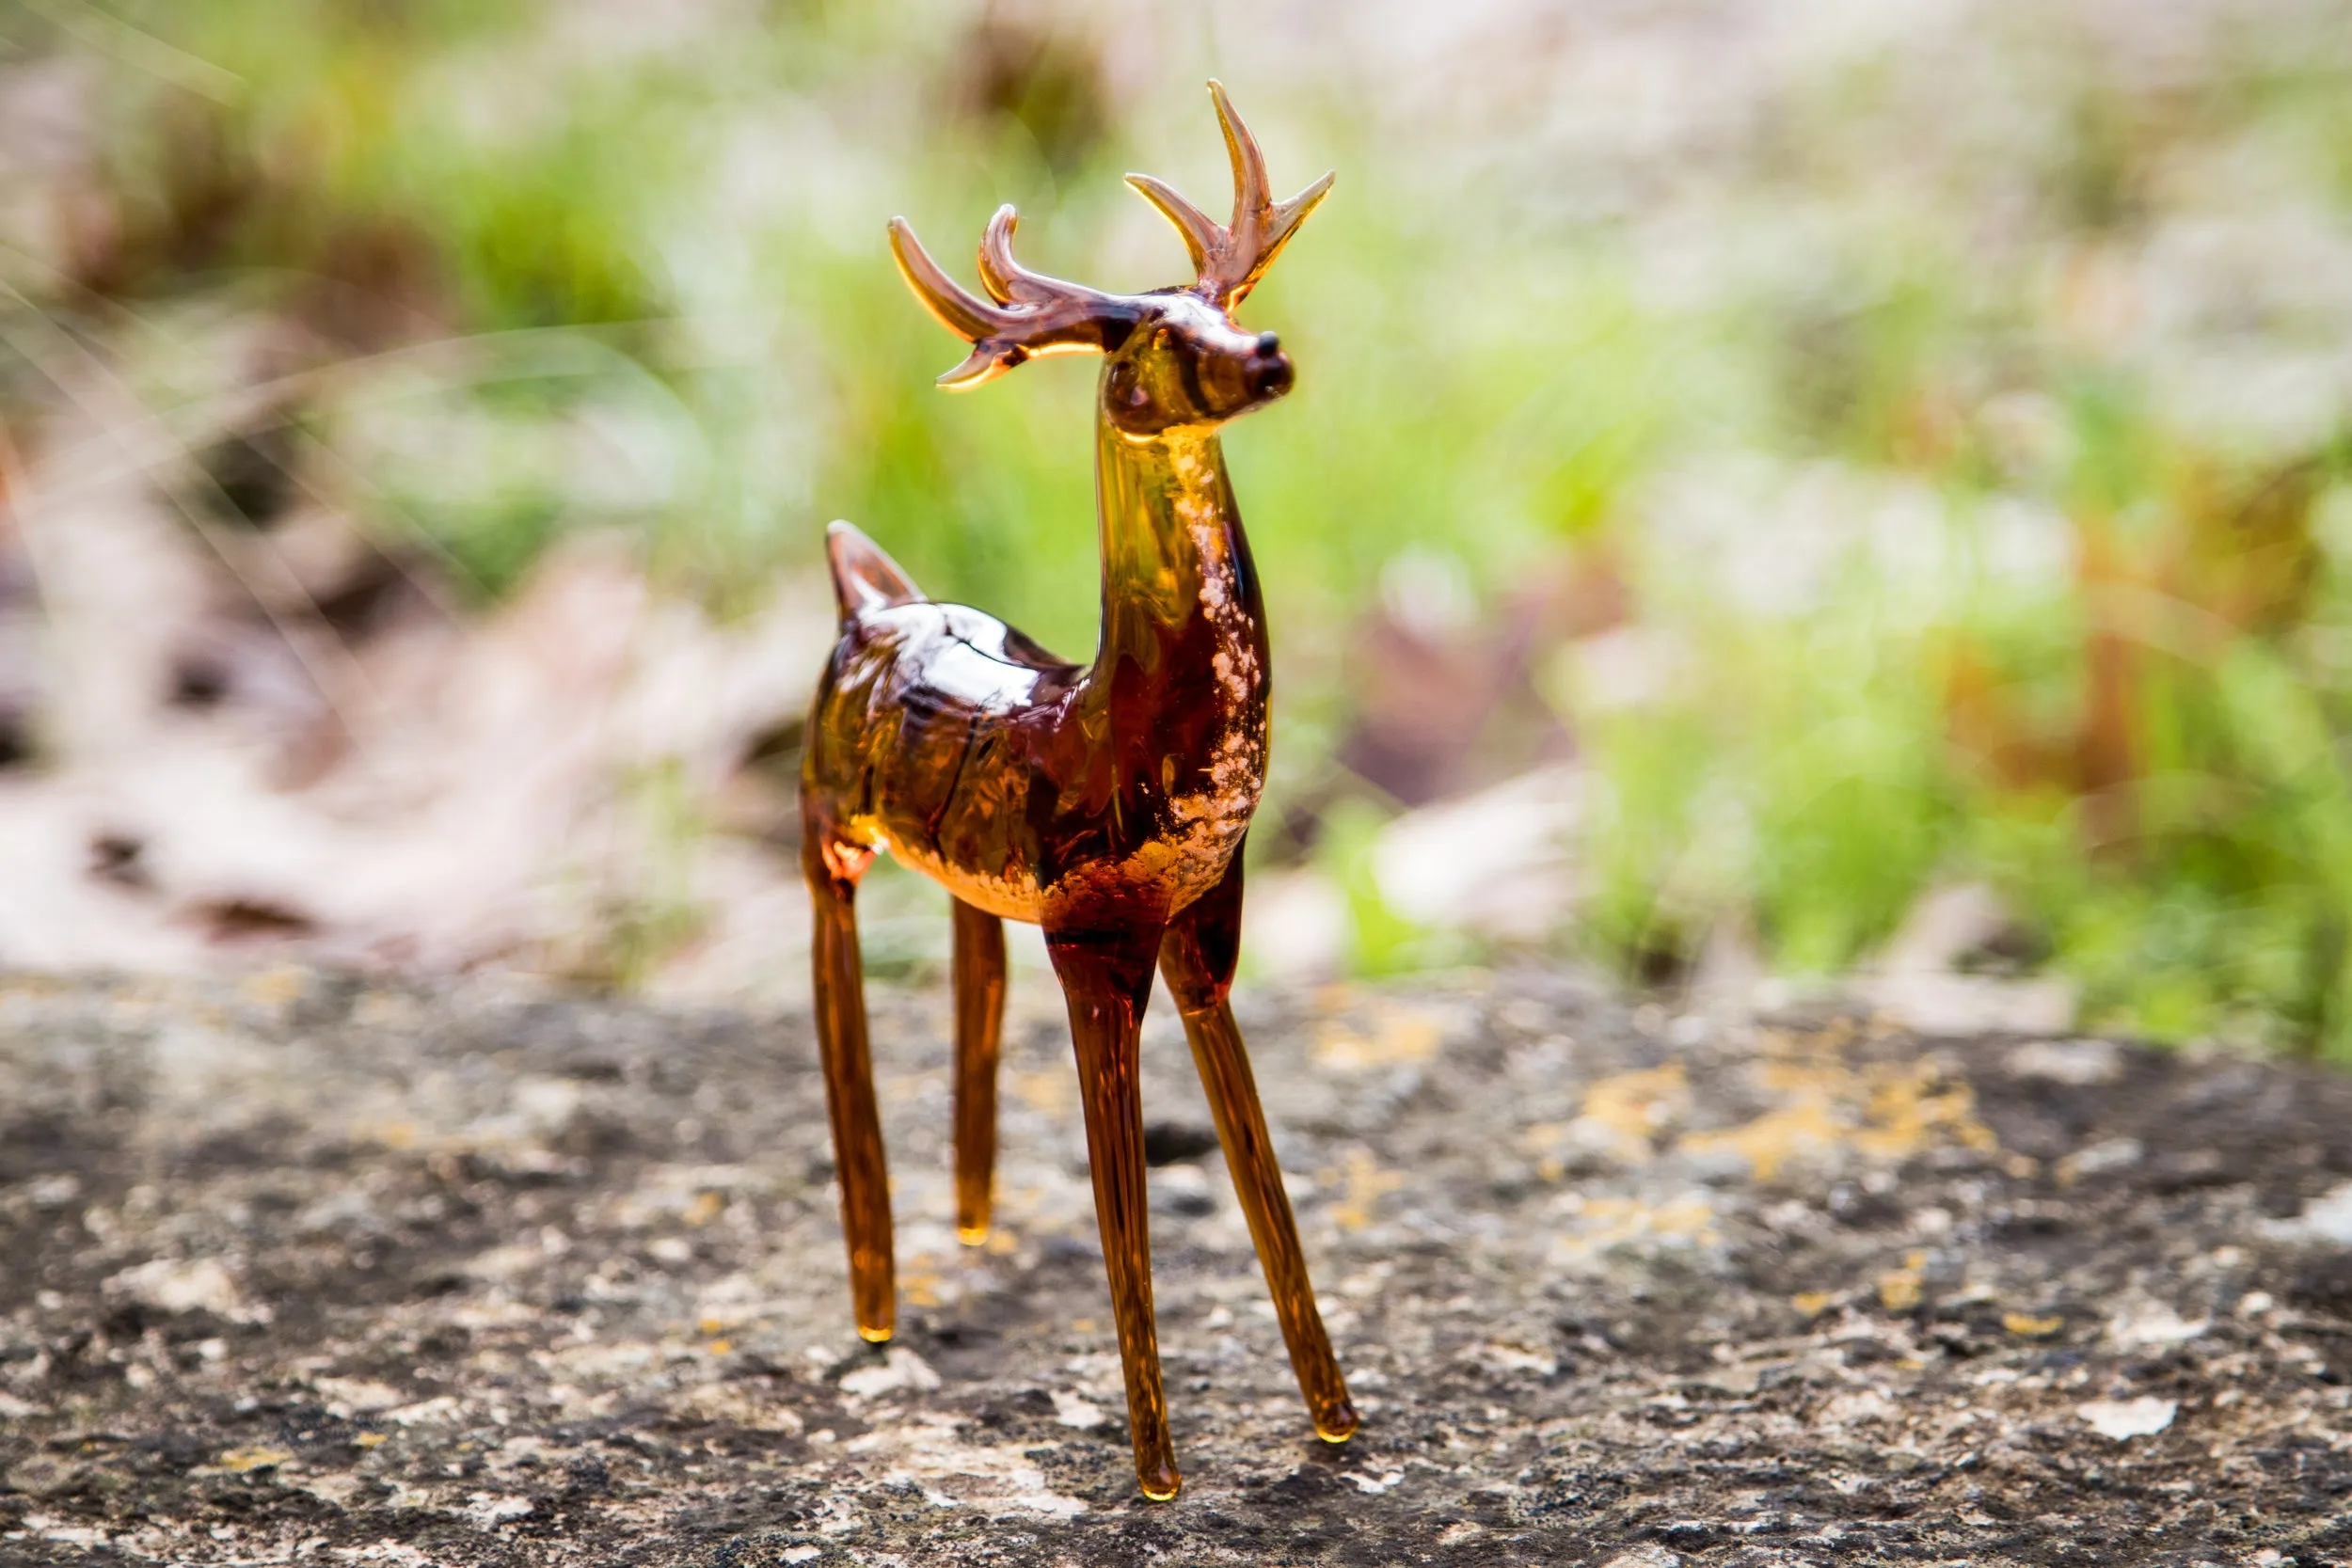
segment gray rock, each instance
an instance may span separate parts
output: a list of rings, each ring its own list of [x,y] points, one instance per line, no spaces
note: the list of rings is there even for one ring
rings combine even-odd
[[[678,1010],[486,986],[406,990],[290,974],[237,984],[0,983],[0,1563],[325,1562],[752,1564],[814,1562],[1740,1563],[2090,1560],[2325,1560],[2352,1549],[2352,1426],[2343,1365],[2352,1341],[2352,1275],[2328,1238],[2352,1148],[2352,1084],[2292,1068],[2127,1051],[2090,1072],[2074,1046],[1917,1039],[1836,1016],[1691,1029],[1537,972],[1248,1001],[1254,1050],[1331,1329],[1368,1419],[1355,1442],[1329,1449],[1309,1432],[1217,1154],[1180,1132],[1210,1125],[1177,1033],[1154,1029],[1145,1050],[1146,1104],[1162,1132],[1153,1218],[1160,1329],[1186,1492],[1165,1507],[1135,1496],[1073,1079],[1055,997],[1025,987],[1007,1032],[999,1231],[984,1248],[956,1244],[946,1173],[946,997],[875,989],[877,1058],[896,1187],[903,1326],[886,1352],[851,1333],[821,1096],[806,1017]]]

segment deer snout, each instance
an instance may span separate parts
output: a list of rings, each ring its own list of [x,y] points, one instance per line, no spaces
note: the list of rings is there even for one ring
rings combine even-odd
[[[1295,370],[1290,357],[1280,352],[1279,335],[1268,330],[1259,335],[1247,370],[1247,377],[1253,398],[1269,398],[1280,395],[1290,389],[1295,378]]]

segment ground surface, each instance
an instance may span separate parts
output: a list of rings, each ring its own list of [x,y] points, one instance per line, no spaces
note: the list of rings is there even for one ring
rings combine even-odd
[[[1134,1496],[1066,1039],[1041,985],[1018,987],[1008,1059],[1002,1229],[985,1251],[960,1254],[948,1225],[943,995],[877,991],[877,1030],[896,1173],[905,1330],[886,1354],[851,1336],[808,1022],[477,991],[415,992],[287,973],[224,987],[10,982],[0,1000],[0,1562],[1009,1563],[2326,1562],[2352,1554],[2352,1084],[2284,1068],[2083,1042],[1923,1043],[1828,1016],[1745,1025],[1627,1010],[1542,974],[1319,996],[1246,1012],[1330,1323],[1369,1419],[1343,1449],[1311,1439],[1176,1033],[1158,1019],[1147,1053],[1161,1329],[1187,1491],[1167,1507]]]

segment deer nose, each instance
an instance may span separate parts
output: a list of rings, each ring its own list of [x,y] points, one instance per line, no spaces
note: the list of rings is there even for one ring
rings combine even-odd
[[[1289,389],[1294,380],[1294,370],[1287,356],[1269,351],[1248,367],[1248,381],[1254,395],[1262,398],[1280,395]]]

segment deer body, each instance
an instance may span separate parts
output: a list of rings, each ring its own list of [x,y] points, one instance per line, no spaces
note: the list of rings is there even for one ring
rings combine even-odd
[[[1245,834],[1264,774],[1268,656],[1261,596],[1215,434],[1132,438],[1104,424],[1097,437],[1104,575],[1102,643],[1090,669],[1060,661],[1015,629],[972,608],[929,602],[877,603],[850,614],[818,698],[808,768],[834,841],[889,851],[977,910],[998,917],[1058,924],[1171,917],[1216,885]],[[840,528],[836,552],[872,547]]]
[[[970,1243],[988,1236],[1005,967],[1002,919],[1040,923],[1068,1004],[1138,1481],[1153,1499],[1177,1494],[1153,1322],[1136,1037],[1155,967],[1177,1002],[1315,1431],[1336,1443],[1358,1422],[1321,1322],[1228,992],[1239,946],[1243,841],[1263,784],[1267,750],[1268,647],[1260,591],[1219,447],[1218,426],[1287,392],[1293,371],[1274,334],[1243,332],[1231,314],[1330,183],[1328,176],[1287,202],[1271,201],[1258,148],[1212,82],[1238,187],[1232,224],[1218,226],[1157,180],[1129,177],[1182,230],[1200,277],[1189,289],[1112,295],[1029,272],[1012,259],[1013,210],[1000,209],[979,247],[985,301],[954,284],[896,219],[893,250],[918,300],[974,348],[943,385],[973,388],[1040,354],[1103,353],[1095,436],[1103,591],[1100,644],[1091,666],[1068,664],[981,610],[929,601],[878,546],[841,522],[827,536],[842,632],[816,697],[803,768],[803,869],[813,898],[816,1006],[857,1325],[868,1340],[886,1340],[896,1325],[890,1202],[868,1050],[854,905],[859,878],[882,848],[939,881],[952,894],[957,1034],[955,1157],[959,1233]]]

